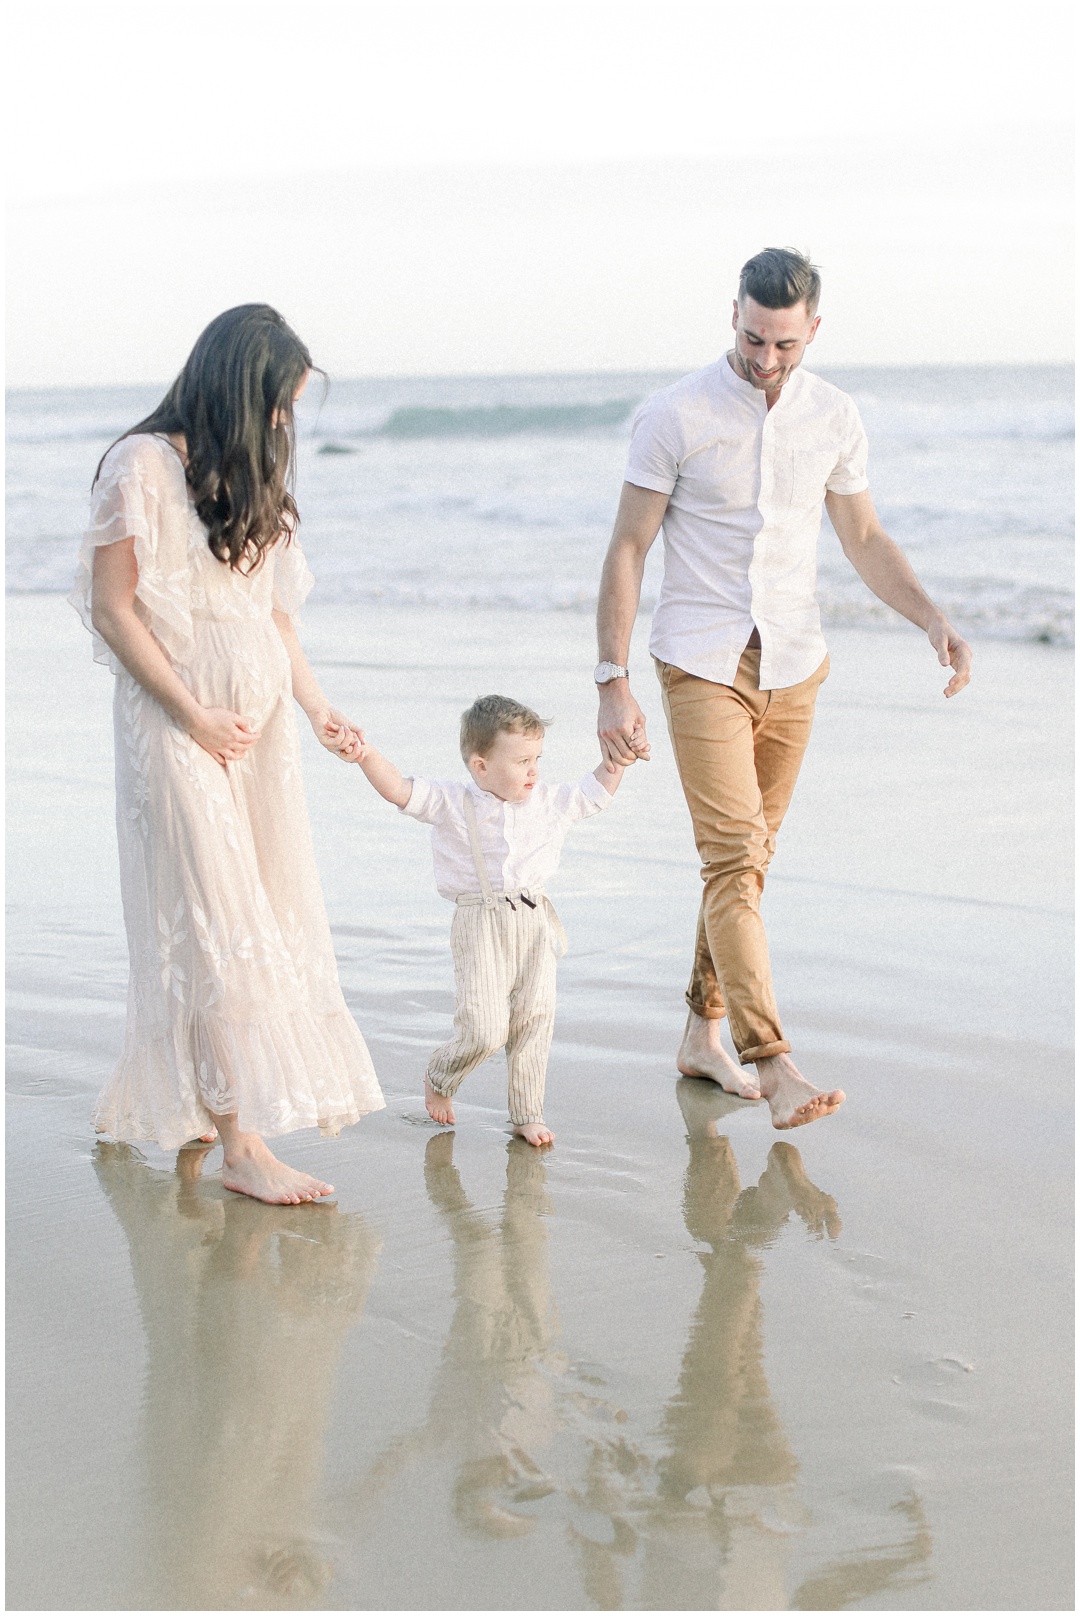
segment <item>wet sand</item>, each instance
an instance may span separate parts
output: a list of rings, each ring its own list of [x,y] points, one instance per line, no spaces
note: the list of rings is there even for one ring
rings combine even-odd
[[[93,1140],[88,1110],[120,1044],[126,967],[112,831],[110,686],[71,610],[54,596],[9,599],[9,1607],[36,1609],[1071,1609],[1071,1152],[1069,824],[1071,658],[1044,646],[983,644],[974,687],[946,705],[938,671],[914,633],[831,632],[832,672],[765,902],[785,1027],[808,1074],[850,1096],[839,1115],[786,1136],[773,1133],[764,1106],[732,1101],[674,1071],[698,889],[694,855],[651,674],[637,683],[653,724],[654,763],[631,771],[613,811],[571,835],[554,895],[570,935],[548,1089],[556,1146],[542,1155],[507,1137],[502,1062],[491,1061],[462,1089],[454,1134],[433,1130],[417,1095],[425,1054],[450,1026],[449,907],[434,894],[426,833],[375,798],[359,776],[310,746],[306,780],[346,995],[372,1047],[389,1106],[333,1142],[295,1134],[281,1153],[336,1183],[333,1205],[279,1211],[223,1192],[216,1153],[168,1156]],[[590,624],[577,616],[325,608],[308,611],[303,632],[327,689],[407,771],[454,772],[456,715],[475,694],[502,688],[558,718],[544,751],[547,778],[575,778],[594,764]]]

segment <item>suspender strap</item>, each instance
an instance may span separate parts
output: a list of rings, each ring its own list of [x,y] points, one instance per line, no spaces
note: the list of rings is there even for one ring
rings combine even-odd
[[[463,799],[463,805],[473,861],[483,897],[486,906],[492,907],[496,904],[481,847],[475,808],[470,791],[466,787]]]

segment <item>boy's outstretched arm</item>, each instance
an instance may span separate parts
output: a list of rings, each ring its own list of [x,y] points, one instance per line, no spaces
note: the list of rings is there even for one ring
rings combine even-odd
[[[613,761],[603,761],[594,771],[594,776],[610,795],[614,794],[622,780],[624,770],[638,760],[637,756],[625,758],[618,755]]]
[[[346,761],[357,762],[371,785],[383,798],[399,808],[404,808],[410,800],[413,787],[413,780],[404,778],[396,766],[369,744],[357,741],[346,756]]]

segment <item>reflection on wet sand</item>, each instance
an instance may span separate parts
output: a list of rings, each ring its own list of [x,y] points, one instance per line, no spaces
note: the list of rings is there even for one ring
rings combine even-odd
[[[811,1236],[836,1238],[842,1228],[834,1199],[811,1184],[796,1148],[788,1142],[774,1142],[758,1184],[742,1190],[731,1143],[716,1131],[719,1118],[741,1106],[702,1081],[682,1080],[677,1091],[688,1130],[689,1158],[683,1195],[686,1230],[698,1244],[704,1284],[686,1343],[677,1392],[668,1401],[661,1423],[661,1454],[649,1477],[640,1456],[629,1456],[624,1444],[594,1444],[587,1499],[594,1509],[608,1513],[614,1524],[611,1547],[580,1541],[587,1594],[600,1608],[695,1609],[839,1609],[895,1585],[929,1557],[930,1543],[920,1501],[912,1495],[892,1502],[901,1526],[901,1542],[854,1551],[790,1593],[789,1547],[793,1535],[811,1524],[795,1495],[796,1464],[765,1376],[760,1252],[772,1244],[791,1213],[801,1218]],[[642,1540],[640,1590],[633,1596],[614,1556],[636,1548],[635,1537]]]
[[[361,1310],[375,1267],[378,1244],[362,1216],[339,1214],[333,1205],[276,1208],[231,1195],[200,1177],[205,1152],[181,1151],[174,1175],[152,1170],[131,1146],[97,1144],[94,1168],[127,1238],[149,1353],[143,1402],[145,1585],[138,1591],[144,1608],[295,1609],[317,1607],[333,1572],[315,1522],[326,1422],[344,1336]]]
[[[426,1419],[377,1460],[353,1494],[354,1502],[369,1505],[383,1498],[388,1481],[412,1466],[447,1456],[453,1465],[452,1506],[455,1521],[470,1536],[509,1538],[532,1533],[537,1520],[521,1507],[557,1490],[540,1461],[557,1425],[551,1370],[557,1373],[565,1361],[551,1352],[552,1319],[544,1213],[548,1211],[543,1153],[516,1138],[507,1144],[506,1186],[499,1216],[493,1220],[471,1206],[453,1161],[454,1133],[441,1131],[427,1142],[424,1167],[426,1188],[449,1233],[453,1249],[455,1309],[445,1342]]]
[[[726,1113],[743,1107],[709,1084],[686,1079],[677,1089],[690,1145],[682,1209],[704,1279],[687,1337],[677,1384],[651,1437],[629,1440],[630,1418],[603,1395],[603,1374],[576,1372],[558,1347],[551,1298],[544,1155],[516,1140],[507,1147],[505,1190],[498,1210],[472,1206],[453,1161],[454,1135],[440,1132],[427,1142],[426,1189],[451,1239],[455,1305],[425,1418],[378,1457],[349,1495],[355,1531],[377,1549],[382,1524],[407,1500],[423,1499],[428,1528],[452,1559],[437,1500],[446,1499],[455,1526],[467,1539],[508,1540],[543,1532],[542,1557],[561,1562],[567,1542],[579,1567],[581,1604],[602,1609],[839,1609],[913,1580],[931,1553],[921,1503],[895,1475],[878,1477],[870,1534],[884,1517],[886,1528],[801,1582],[791,1563],[796,1543],[801,1563],[820,1564],[826,1554],[814,1554],[811,1518],[796,1497],[797,1463],[766,1379],[761,1283],[764,1254],[793,1215],[814,1238],[836,1239],[841,1227],[835,1199],[812,1184],[793,1144],[775,1142],[757,1184],[742,1188],[731,1143],[716,1127]]]

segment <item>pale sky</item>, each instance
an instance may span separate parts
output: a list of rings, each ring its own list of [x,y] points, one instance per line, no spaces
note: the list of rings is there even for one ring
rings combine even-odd
[[[1071,358],[1071,7],[1059,4],[866,3],[643,3],[432,0],[290,4],[23,4],[9,37],[8,369],[12,386],[169,380],[207,319],[236,301],[274,301],[333,375],[679,368],[707,362],[724,348],[738,265],[765,244],[802,246],[822,265],[826,285],[817,363],[1060,360]]]

